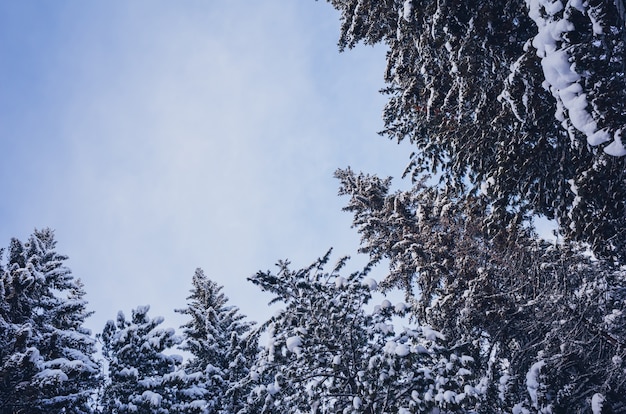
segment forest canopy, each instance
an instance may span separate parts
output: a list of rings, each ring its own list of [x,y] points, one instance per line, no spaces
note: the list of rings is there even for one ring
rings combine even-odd
[[[624,132],[626,12],[623,1],[497,0],[459,2],[452,0],[328,0],[340,13],[339,50],[382,42],[387,48],[385,127],[381,134],[395,141],[410,141],[414,150],[404,174],[412,179],[410,189],[394,191],[392,178],[342,167],[335,172],[341,198],[361,239],[359,252],[368,259],[364,268],[349,270],[350,257],[324,252],[306,268],[295,267],[287,260],[278,261],[275,269],[242,276],[270,296],[276,312],[264,321],[252,322],[230,303],[221,286],[199,269],[191,276],[189,297],[177,312],[188,319],[177,332],[145,304],[113,316],[95,336],[84,325],[90,314],[83,284],[66,265],[68,257],[58,252],[53,229],[36,229],[27,240],[11,239],[0,260],[0,413],[217,413],[221,414],[298,413],[514,413],[626,413],[626,194]],[[539,238],[533,224],[542,215],[556,223],[556,241]],[[400,291],[404,300],[392,300],[391,291]]]

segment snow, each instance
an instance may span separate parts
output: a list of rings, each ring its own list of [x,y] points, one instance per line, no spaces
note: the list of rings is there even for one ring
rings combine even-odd
[[[605,130],[599,128],[597,122],[589,111],[587,97],[580,83],[581,78],[580,74],[576,72],[574,64],[570,63],[570,56],[565,48],[561,45],[564,41],[564,34],[576,29],[571,21],[567,20],[568,13],[563,12],[561,18],[557,14],[563,11],[563,3],[559,0],[526,0],[529,11],[529,15],[535,22],[538,28],[538,34],[532,39],[532,44],[541,59],[541,63],[545,78],[544,87],[551,92],[557,101],[557,110],[554,117],[561,122],[565,119],[565,110],[567,110],[567,117],[574,128],[584,134],[589,145],[596,146],[611,140],[610,134]],[[607,154],[615,156],[626,156],[626,150],[621,141],[621,135],[616,133],[613,138],[613,142],[603,149]],[[602,33],[602,28],[594,18],[594,10],[590,8],[587,13],[592,23],[594,34]],[[578,1],[568,2],[568,7],[573,7],[583,12],[589,4]]]
[[[268,393],[269,391],[270,395],[273,395],[279,392],[281,388],[277,381],[276,380],[273,384],[269,384],[267,387]]]
[[[119,371],[119,375],[123,377],[138,377],[138,371],[136,368],[132,367],[130,368],[123,368],[123,369]]]
[[[499,391],[498,395],[500,400],[505,401],[507,388],[508,387],[508,383],[511,378],[511,376],[505,373],[505,374],[501,376],[498,382],[498,391]]]
[[[302,343],[302,339],[298,336],[292,336],[287,338],[286,343],[287,348],[289,351],[294,353],[299,356],[300,355],[302,350],[301,347]]]
[[[544,360],[540,360],[532,365],[526,375],[526,382],[527,390],[531,398],[534,407],[538,409],[538,399],[537,392],[540,387],[539,376],[541,368],[546,365]]]
[[[530,414],[530,411],[523,407],[521,403],[517,403],[512,409],[512,414]]]
[[[448,390],[443,393],[443,397],[444,401],[448,403],[452,403],[456,402],[456,396],[457,394],[455,392]]]
[[[481,183],[481,193],[485,195],[488,195],[488,189],[495,184],[495,179],[492,177],[488,177],[485,181]],[[514,105],[511,105],[511,107],[514,107]]]
[[[398,302],[394,307],[394,310],[398,313],[402,313],[406,311],[408,307],[406,303],[402,302]]]
[[[430,353],[423,345],[419,344],[415,346],[413,352],[417,354],[428,354]]]
[[[197,400],[195,401],[194,401],[189,404],[189,408],[193,410],[193,409],[197,409],[199,413],[200,412],[204,412],[207,406],[207,402],[204,400]]]
[[[614,141],[610,144],[604,148],[604,152],[609,155],[621,157],[626,155],[626,149],[622,142],[621,137],[622,129],[616,131],[614,135]]]
[[[344,277],[343,277],[340,276],[335,279],[335,287],[338,289],[347,286],[347,279]]]
[[[160,394],[147,390],[142,393],[142,397],[145,401],[149,402],[150,405],[154,407],[158,407],[161,405],[162,397]]]
[[[409,354],[410,352],[410,347],[405,344],[400,344],[398,345],[397,345],[394,351],[397,356],[403,357]]]
[[[592,413],[595,414],[601,414],[603,405],[605,399],[603,395],[599,393],[595,393],[592,397],[591,402]]]
[[[598,20],[598,17],[601,12],[599,5],[598,7],[590,7],[587,14],[592,24],[592,30],[595,35],[603,35],[604,31],[601,25]],[[580,7],[576,7],[582,11],[584,6],[580,3]]]
[[[367,278],[362,281],[362,283],[363,285],[368,287],[371,290],[376,290],[377,288],[377,281],[372,278]]]
[[[464,394],[472,396],[479,395],[480,392],[481,391],[468,384],[465,384],[464,387]]]
[[[375,329],[378,331],[384,334],[386,334],[393,333],[394,329],[394,327],[392,324],[388,324],[381,322],[377,323],[376,322]]]
[[[62,370],[58,369],[45,369],[36,374],[36,377],[44,380],[44,382],[49,382],[54,381],[63,382],[68,380],[67,376]]]
[[[412,21],[411,20],[412,14],[413,9],[412,0],[405,0],[404,4],[403,5],[403,11],[402,15],[404,19],[408,22]]]
[[[622,316],[622,311],[621,311],[617,309],[613,309],[610,314],[609,314],[603,317],[604,321],[607,325],[612,326],[614,325],[616,320],[621,316]]]
[[[152,377],[147,377],[137,381],[137,383],[143,387],[148,388],[155,388],[161,385],[162,379],[158,377],[154,377],[150,376]]]
[[[438,339],[444,340],[445,336],[439,332],[427,326],[423,326],[421,327],[422,331],[422,334],[425,338],[429,340],[434,341]]]
[[[384,349],[383,349],[385,353],[389,353],[390,354],[395,353],[395,350],[398,344],[394,341],[388,341],[385,345]]]
[[[359,409],[362,405],[362,401],[360,397],[356,396],[353,399],[353,406],[355,409]]]
[[[136,313],[141,315],[145,315],[150,309],[150,305],[141,305],[143,306],[138,306],[136,309]],[[121,313],[121,311],[117,314]]]
[[[468,363],[473,362],[475,361],[473,357],[465,355],[462,355],[460,358],[462,364],[465,365]]]

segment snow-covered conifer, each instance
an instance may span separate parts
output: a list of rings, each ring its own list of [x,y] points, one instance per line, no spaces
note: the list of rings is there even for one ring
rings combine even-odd
[[[596,254],[626,263],[626,182],[623,178],[626,162],[624,130],[626,126],[626,14],[623,1],[477,0],[463,2],[434,0],[420,1],[328,0],[341,14],[340,48],[352,47],[361,42],[368,44],[383,43],[388,47],[385,92],[390,97],[383,114],[385,124],[384,135],[399,141],[408,139],[415,147],[407,172],[419,176],[423,171],[439,172],[451,191],[471,196],[482,187],[495,205],[489,212],[494,229],[505,227],[511,222],[510,212],[541,214],[557,220],[561,233],[572,239],[590,244]]]
[[[251,323],[244,321],[244,317],[236,307],[228,304],[228,299],[222,291],[223,287],[206,277],[202,269],[196,269],[192,282],[192,288],[187,307],[176,311],[192,318],[182,327],[184,342],[181,348],[191,353],[191,357],[185,364],[185,371],[196,379],[194,386],[201,394],[209,413],[236,413],[242,407],[244,390],[237,385],[246,376],[257,351],[254,341],[248,344]]]
[[[249,376],[249,382],[254,385],[244,413],[348,413],[357,412],[370,413],[429,412],[434,409],[450,410],[461,409],[475,400],[481,391],[475,387],[471,358],[460,350],[452,352],[443,346],[446,338],[431,328],[419,326],[400,330],[392,323],[392,316],[405,314],[407,307],[403,305],[391,306],[387,300],[369,312],[364,308],[372,300],[372,289],[376,284],[367,278],[369,268],[345,277],[339,273],[346,259],[342,260],[329,274],[322,269],[329,258],[330,253],[306,269],[290,270],[288,262],[280,262],[278,274],[260,272],[249,280],[276,296],[272,302],[285,306],[260,328],[267,333],[268,340]]]
[[[4,384],[1,405],[3,410],[26,410],[30,412],[62,412],[87,413],[92,411],[92,399],[100,380],[100,367],[95,357],[95,340],[83,325],[85,320],[91,313],[86,310],[85,293],[81,283],[64,264],[68,257],[57,254],[53,230],[48,229],[35,231],[24,245],[17,239],[12,240],[8,253],[9,259],[1,280],[4,292],[5,329],[9,332],[8,349],[0,362],[0,369]]]
[[[483,210],[489,205],[477,198],[471,206],[434,188],[420,184],[407,191],[390,192],[391,180],[354,173],[348,169],[336,173],[341,182],[340,194],[350,196],[346,209],[354,214],[354,224],[362,237],[362,251],[369,254],[374,262],[389,260],[389,273],[380,283],[381,289],[402,288],[411,300],[415,314],[422,323],[428,324],[445,336],[451,348],[463,347],[474,360],[475,373],[483,378],[484,391],[475,408],[481,412],[525,412],[589,412],[593,395],[601,395],[604,409],[620,412],[626,409],[626,383],[622,380],[626,321],[624,314],[626,272],[609,261],[591,259],[587,251],[573,243],[556,245],[540,240],[523,222],[507,227],[493,235],[485,226]]]
[[[160,317],[151,318],[148,316],[149,306],[140,306],[133,310],[131,320],[127,320],[123,313],[119,312],[115,321],[109,320],[99,337],[102,342],[104,355],[108,364],[108,381],[102,393],[100,404],[104,413],[118,414],[135,412],[158,414],[184,412],[179,405],[178,389],[184,387],[188,379],[178,368],[182,362],[182,357],[167,353],[181,341],[172,328],[159,328],[164,319]]]

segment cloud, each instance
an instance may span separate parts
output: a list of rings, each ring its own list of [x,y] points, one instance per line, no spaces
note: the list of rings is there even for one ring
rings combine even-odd
[[[50,65],[36,69],[39,86],[17,92],[47,98],[13,120],[10,127],[26,140],[8,153],[31,155],[27,162],[13,161],[13,168],[29,170],[28,174],[18,175],[10,191],[16,201],[5,209],[16,222],[5,228],[22,237],[34,226],[49,225],[57,229],[60,250],[71,255],[70,267],[84,280],[92,308],[97,312],[91,324],[97,330],[119,310],[150,302],[154,313],[165,314],[169,324],[178,325],[171,309],[183,307],[194,268],[199,266],[225,288],[231,299],[247,313],[260,318],[266,299],[244,278],[286,256],[303,267],[335,245],[339,254],[353,253],[359,238],[349,227],[351,217],[341,212],[332,171],[348,165],[373,172],[400,175],[408,152],[375,136],[382,123],[379,116],[384,100],[376,92],[382,85],[384,51],[363,48],[340,55],[335,48],[339,19],[327,4],[283,1],[233,2],[137,2],[91,5],[69,2],[43,27],[51,33],[35,36],[44,43],[26,54],[42,49]],[[18,57],[12,65],[23,65],[29,59]],[[44,121],[26,125],[36,118]]]

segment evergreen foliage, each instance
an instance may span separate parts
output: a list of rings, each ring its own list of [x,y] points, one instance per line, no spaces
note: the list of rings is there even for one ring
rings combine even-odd
[[[595,253],[623,263],[626,257],[626,181],[623,173],[626,168],[626,153],[621,139],[626,117],[625,42],[626,30],[622,0],[613,1],[491,0],[487,1],[415,0],[328,0],[341,14],[340,48],[353,47],[360,41],[367,44],[384,43],[388,48],[385,92],[390,97],[383,116],[385,124],[384,135],[399,141],[407,139],[416,147],[407,170],[415,179],[424,171],[439,172],[449,192],[473,195],[482,185],[494,206],[489,212],[494,230],[506,226],[511,220],[511,212],[523,215],[528,212],[556,219],[563,236],[590,244]]]
[[[477,411],[488,413],[498,409],[504,412],[588,412],[593,395],[601,395],[607,411],[620,412],[626,409],[623,371],[626,294],[626,271],[601,260],[593,260],[574,244],[560,246],[540,241],[522,222],[508,228],[491,238],[482,222],[481,202],[477,199],[471,206],[442,194],[434,188],[419,184],[408,191],[389,193],[390,180],[339,169],[337,175],[341,182],[340,194],[350,196],[346,210],[354,214],[354,223],[362,237],[362,251],[370,255],[373,262],[389,259],[389,273],[380,284],[383,289],[397,287],[403,289],[418,319],[440,331],[453,347],[469,347],[476,363],[476,370],[487,385],[485,397],[476,406]]]
[[[73,277],[70,270],[63,264],[68,258],[57,253],[53,230],[48,229],[36,230],[25,244],[14,238],[8,250],[8,264],[0,273],[0,289],[2,301],[0,305],[0,328],[2,335],[0,357],[0,411],[5,412],[20,412],[43,413],[60,412],[87,413],[92,411],[92,396],[100,381],[100,366],[95,357],[95,341],[83,325],[85,320],[91,313],[86,310],[85,293],[81,282]]]
[[[149,306],[140,306],[133,310],[131,320],[127,320],[120,310],[115,321],[109,320],[99,337],[102,341],[103,353],[108,364],[108,382],[103,391],[100,404],[103,412],[117,414],[137,412],[159,414],[185,412],[179,403],[178,389],[188,380],[179,368],[182,362],[182,357],[164,353],[182,341],[171,328],[158,328],[163,321],[162,317],[151,318],[148,316]]]
[[[250,381],[255,385],[244,413],[353,413],[390,413],[429,412],[434,409],[449,410],[464,410],[481,394],[481,385],[474,381],[472,357],[463,353],[463,349],[448,350],[444,336],[427,326],[399,329],[392,322],[392,317],[405,315],[407,308],[403,303],[393,306],[386,300],[369,313],[365,307],[371,300],[375,282],[368,276],[369,268],[344,277],[339,274],[347,259],[341,259],[331,272],[325,272],[324,268],[331,252],[306,269],[291,271],[288,262],[279,262],[279,273],[261,272],[249,280],[276,296],[272,302],[285,306],[261,327],[269,337],[267,346],[261,350],[258,360],[250,375]]]
[[[238,308],[228,305],[228,299],[222,292],[223,287],[208,279],[201,269],[196,269],[192,282],[192,289],[187,308],[176,311],[189,316],[191,320],[182,326],[184,342],[181,348],[191,353],[191,357],[185,364],[185,370],[189,376],[195,378],[196,391],[201,394],[206,406],[205,410],[211,413],[237,413],[242,407],[246,390],[240,387],[240,381],[248,375],[249,368],[257,352],[255,341],[248,337],[252,324],[243,320],[244,316],[240,314]]]
[[[36,230],[25,243],[13,238],[0,265],[0,414],[34,413],[166,413],[229,414],[290,413],[448,413],[626,413],[626,152],[622,140],[626,110],[626,5],[623,0],[608,1],[512,0],[328,0],[341,14],[340,50],[362,43],[387,45],[385,135],[398,141],[408,139],[417,148],[405,173],[414,179],[410,190],[391,192],[391,179],[339,169],[340,195],[349,197],[346,207],[361,238],[360,252],[370,256],[366,268],[346,274],[347,256],[327,271],[331,251],[308,267],[294,271],[288,261],[278,262],[278,272],[259,272],[248,280],[273,296],[279,311],[255,329],[224,296],[223,288],[196,269],[186,307],[176,311],[189,317],[179,338],[171,328],[162,328],[163,317],[149,318],[149,305],[135,308],[129,321],[121,311],[98,336],[109,373],[104,382],[93,339],[83,323],[89,315],[83,285],[67,268],[50,229]],[[538,214],[556,220],[561,238],[551,244],[537,237],[531,223]],[[393,305],[384,295],[394,289],[404,292],[405,302]],[[378,283],[372,278],[372,269],[387,263],[388,271]],[[172,353],[176,345],[191,355],[186,361]],[[430,186],[426,171],[437,173],[439,184]]]

